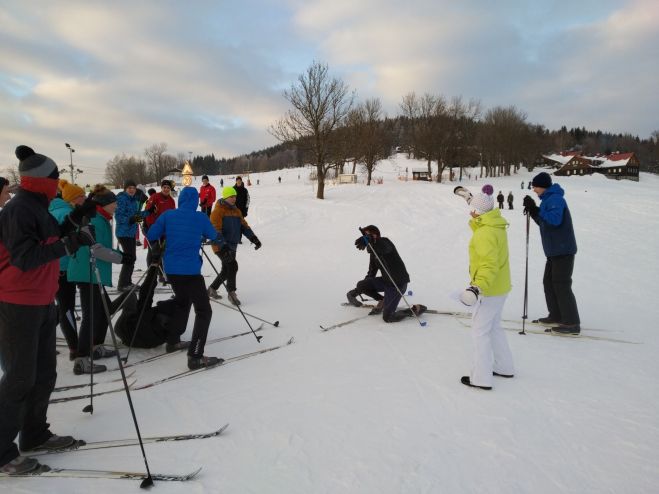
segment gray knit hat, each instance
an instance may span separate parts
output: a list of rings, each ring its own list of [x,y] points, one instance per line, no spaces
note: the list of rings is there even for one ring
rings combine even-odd
[[[58,167],[53,160],[43,155],[35,153],[33,149],[25,145],[21,145],[16,148],[15,152],[16,156],[19,160],[19,173],[21,177],[52,178],[58,179],[59,175]]]

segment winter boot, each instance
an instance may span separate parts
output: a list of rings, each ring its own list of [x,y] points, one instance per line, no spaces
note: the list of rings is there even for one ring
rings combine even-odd
[[[209,287],[207,291],[210,298],[217,300],[221,299],[222,297],[217,291],[217,290],[211,287]]]
[[[357,291],[353,289],[346,294],[347,299],[350,304],[356,307],[361,307],[363,304],[356,298],[358,294],[358,292]]]
[[[41,465],[37,459],[25,456],[18,456],[18,457],[6,464],[0,467],[0,475],[21,475],[38,469]]]
[[[180,341],[177,343],[173,344],[167,343],[166,346],[166,352],[168,353],[172,353],[176,351],[183,350],[189,348],[191,342],[187,341]]]
[[[217,365],[221,365],[224,361],[224,359],[216,357],[208,357],[204,356],[198,357],[194,357],[188,356],[188,367],[190,370],[194,370],[206,367],[212,367]]]
[[[90,374],[93,372],[94,374],[104,372],[108,369],[103,365],[94,364],[92,369],[92,364],[89,357],[79,357],[75,359],[73,370],[75,375]]]
[[[64,436],[52,435],[49,439],[40,445],[30,449],[26,450],[22,448],[20,449],[24,452],[31,451],[29,452],[40,451],[57,451],[69,449],[77,445],[85,444],[84,441],[77,441],[71,436]]]
[[[549,316],[545,317],[543,317],[532,321],[532,322],[537,324],[558,325],[559,323],[560,322],[555,320]]]
[[[98,345],[94,347],[93,354],[94,360],[105,358],[116,357],[117,353],[113,348],[103,345]]]
[[[383,308],[384,304],[384,300],[380,300],[376,305],[369,313],[369,315],[377,315],[382,313]]]
[[[228,293],[228,298],[230,302],[234,305],[238,306],[242,304],[241,303],[239,299],[238,299],[235,291],[231,291],[229,292]]]
[[[580,325],[578,324],[566,325],[568,324],[560,324],[559,326],[551,329],[552,334],[567,336],[580,336]]]
[[[492,390],[492,386],[479,386],[475,385],[470,382],[470,377],[468,376],[463,376],[461,379],[461,383],[467,386],[485,390]]]

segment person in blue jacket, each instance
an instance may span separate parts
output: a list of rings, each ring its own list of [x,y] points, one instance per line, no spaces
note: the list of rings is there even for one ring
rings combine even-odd
[[[137,194],[137,187],[135,181],[129,179],[124,182],[124,191],[117,194],[117,204],[115,214],[116,225],[115,229],[115,233],[126,261],[122,266],[117,283],[117,291],[130,291],[133,287],[132,276],[136,259],[136,244],[137,224],[141,222],[148,213],[147,211],[140,211],[140,195]]]
[[[212,311],[203,276],[201,275],[202,257],[200,250],[203,239],[215,241],[218,236],[207,215],[197,210],[199,196],[195,187],[184,187],[179,195],[178,208],[165,211],[148,230],[147,239],[152,247],[151,256],[151,264],[158,263],[161,254],[158,239],[165,238],[165,246],[163,260],[163,267],[174,292],[174,299],[178,306],[173,325],[182,329],[181,334],[185,331],[191,306],[195,308],[195,319],[192,336],[188,350],[188,369],[195,369],[217,365],[224,361],[220,358],[204,356],[204,348],[212,315]]]
[[[552,328],[552,332],[570,335],[580,335],[580,319],[576,299],[572,290],[572,276],[577,246],[570,212],[564,196],[564,191],[559,184],[553,184],[549,174],[542,172],[534,177],[531,183],[534,191],[541,200],[539,208],[531,197],[527,195],[523,202],[525,210],[539,226],[544,253],[547,258],[543,279],[545,297],[549,315],[536,321],[557,326]]]

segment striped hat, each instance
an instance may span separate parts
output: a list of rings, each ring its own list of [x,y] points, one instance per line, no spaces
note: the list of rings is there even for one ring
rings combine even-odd
[[[33,149],[25,145],[21,145],[16,148],[15,152],[16,156],[19,160],[19,175],[22,177],[49,178],[59,178],[59,173],[58,168],[55,162],[51,159],[43,155],[35,153]]]

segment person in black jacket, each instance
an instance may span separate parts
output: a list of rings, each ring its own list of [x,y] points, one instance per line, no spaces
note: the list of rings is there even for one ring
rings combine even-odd
[[[366,277],[358,282],[355,288],[347,293],[347,299],[350,304],[358,307],[363,304],[356,297],[363,294],[378,301],[378,306],[370,313],[375,314],[382,312],[384,322],[396,322],[405,317],[395,314],[399,302],[410,280],[406,268],[393,243],[387,237],[381,237],[379,229],[375,225],[370,225],[361,229],[363,233],[355,242],[355,246],[360,250],[368,250],[370,256],[369,267]],[[381,276],[375,277],[380,270]],[[384,297],[379,293],[384,291]]]
[[[236,191],[236,207],[241,211],[243,218],[247,218],[250,201],[249,193],[244,185],[241,177],[237,175],[234,187]]]
[[[131,345],[137,348],[153,348],[166,343],[166,350],[169,354],[174,351],[188,348],[190,342],[181,342],[180,337],[185,330],[184,326],[174,324],[174,316],[178,306],[174,299],[159,301],[153,307],[153,299],[158,273],[157,265],[149,266],[149,271],[139,291],[139,297],[131,292],[124,304],[122,312],[117,321],[114,329],[125,345]]]

